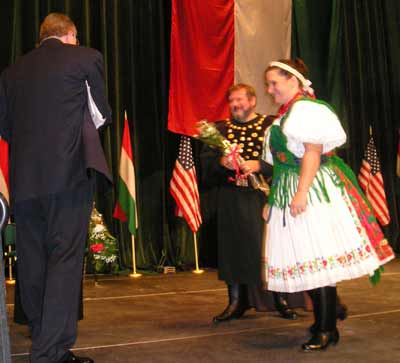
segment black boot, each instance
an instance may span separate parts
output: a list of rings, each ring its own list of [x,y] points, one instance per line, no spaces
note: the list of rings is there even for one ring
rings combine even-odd
[[[339,340],[339,334],[336,325],[336,287],[330,287],[325,287],[313,290],[310,295],[313,299],[315,322],[317,328],[316,331],[308,342],[302,345],[302,349],[307,352],[312,351],[324,350],[331,344],[335,345]]]
[[[339,333],[337,329],[334,330],[334,331],[326,333],[321,332],[314,335],[312,337],[308,342],[303,344],[301,349],[305,352],[307,352],[318,351],[327,349],[330,344],[335,345],[338,343],[339,339]]]
[[[213,322],[215,323],[232,320],[233,319],[239,319],[245,312],[248,308],[247,297],[246,285],[233,284],[228,286],[229,304],[222,313],[218,315],[213,318]]]
[[[313,289],[315,290],[308,290],[307,292],[311,299],[313,304],[313,308],[314,322],[310,327],[309,330],[312,335],[314,335],[318,332],[319,328],[319,319],[320,321],[319,314],[319,305],[318,307],[319,301],[320,300],[315,297],[317,289]]]
[[[286,300],[283,295],[283,294],[277,292],[273,292],[274,304],[276,309],[280,314],[282,318],[290,320],[294,320],[298,318],[297,314],[294,310],[289,308]]]
[[[336,318],[342,321],[346,319],[348,315],[348,311],[347,306],[341,303],[341,300],[337,294],[336,296]],[[311,334],[315,334],[317,332],[318,328],[315,322],[314,324],[310,326],[309,330]]]

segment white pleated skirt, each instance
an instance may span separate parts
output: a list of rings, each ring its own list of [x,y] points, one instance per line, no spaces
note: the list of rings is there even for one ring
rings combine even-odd
[[[265,278],[269,290],[281,292],[298,292],[335,284],[341,281],[358,278],[367,275],[373,275],[374,271],[381,265],[359,220],[347,194],[332,183],[331,179],[327,177],[324,182],[331,202],[313,199],[312,203],[308,203],[306,211],[295,218],[290,215],[289,207],[283,210],[273,206],[270,211],[265,244]]]

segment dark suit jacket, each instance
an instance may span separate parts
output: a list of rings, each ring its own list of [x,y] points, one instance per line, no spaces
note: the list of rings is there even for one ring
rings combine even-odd
[[[5,70],[0,78],[0,135],[10,143],[10,180],[12,201],[21,201],[57,193],[73,188],[87,179],[87,167],[90,163],[86,158],[88,148],[92,150],[89,154],[101,153],[98,157],[104,158],[103,151],[84,143],[93,138],[93,130],[90,130],[91,137],[84,138],[83,128],[85,119],[87,123],[87,95],[85,80],[89,82],[93,98],[102,115],[110,122],[112,113],[105,97],[103,61],[102,55],[94,49],[64,44],[56,39],[47,39],[37,48],[19,59],[16,63]]]

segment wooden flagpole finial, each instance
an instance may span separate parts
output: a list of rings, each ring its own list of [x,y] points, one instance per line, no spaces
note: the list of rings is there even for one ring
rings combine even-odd
[[[125,109],[124,114],[124,120],[127,120],[127,112]]]
[[[369,134],[371,138],[372,136],[372,126],[369,126]]]

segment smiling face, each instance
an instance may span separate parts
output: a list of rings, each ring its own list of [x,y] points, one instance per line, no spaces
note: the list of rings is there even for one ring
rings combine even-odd
[[[234,119],[242,122],[249,121],[253,117],[254,109],[256,105],[256,97],[247,95],[246,89],[242,88],[231,93],[228,98],[228,101],[231,114]]]
[[[285,104],[291,100],[296,94],[300,90],[299,81],[295,76],[290,76],[289,79],[286,75],[282,74],[280,70],[276,68],[273,68],[266,72],[265,77],[266,90],[273,98],[275,103],[281,105]]]

